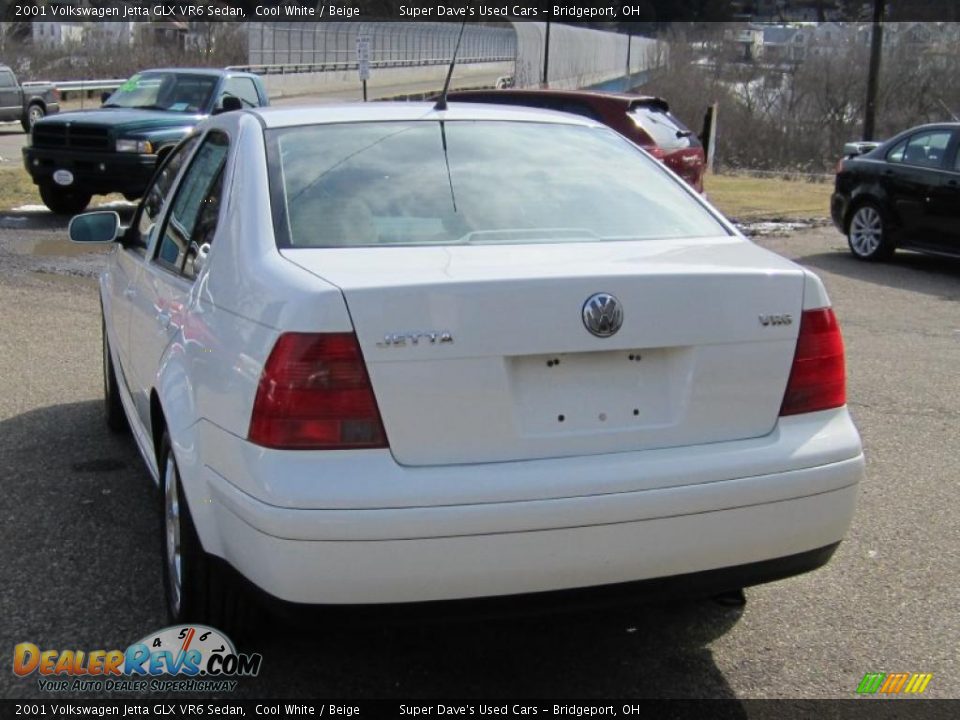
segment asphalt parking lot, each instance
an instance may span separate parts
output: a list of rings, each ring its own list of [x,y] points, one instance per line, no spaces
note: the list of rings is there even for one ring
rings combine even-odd
[[[864,438],[868,469],[853,527],[831,563],[813,574],[747,590],[748,603],[742,611],[707,602],[533,619],[382,627],[376,620],[309,630],[274,622],[248,650],[264,654],[261,676],[241,682],[234,696],[383,698],[506,697],[851,698],[865,672],[933,672],[926,697],[960,697],[960,525],[956,501],[960,462],[960,262],[902,253],[893,264],[869,265],[853,260],[836,230],[825,226],[757,241],[818,271],[831,294],[847,342],[850,407]],[[42,214],[30,219],[0,217],[0,488],[1,497],[0,650],[9,654],[16,643],[28,641],[45,648],[119,649],[166,624],[161,595],[158,500],[130,439],[108,435],[102,420],[99,311],[94,275],[102,257],[77,253],[65,243],[65,226]],[[0,697],[44,697],[35,678],[20,680],[8,670],[0,673]]]

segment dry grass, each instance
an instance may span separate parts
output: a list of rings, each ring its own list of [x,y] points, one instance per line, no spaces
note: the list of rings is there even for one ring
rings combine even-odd
[[[710,201],[726,215],[739,220],[829,218],[830,200],[833,184],[829,182],[809,182],[802,180],[787,180],[776,178],[760,178],[741,175],[708,175],[704,184]]]
[[[27,204],[41,204],[38,191],[29,176],[19,163],[0,166],[0,210],[8,209]]]
[[[709,199],[727,216],[743,220],[772,219],[776,218],[793,219],[825,218],[829,216],[829,200],[833,184],[731,175],[711,175],[706,178],[706,188]],[[21,205],[41,203],[37,189],[19,163],[6,166],[0,166],[0,210],[13,208]],[[119,198],[112,196],[104,197],[96,196],[93,205]]]

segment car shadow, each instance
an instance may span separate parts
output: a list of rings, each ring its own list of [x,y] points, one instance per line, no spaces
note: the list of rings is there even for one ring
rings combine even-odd
[[[882,262],[866,262],[855,259],[849,252],[827,252],[795,257],[798,262],[812,268],[884,286],[918,292],[954,301],[960,300],[960,259],[928,255],[899,249],[890,261]]]
[[[264,655],[259,677],[242,679],[236,691],[224,697],[413,698],[735,698],[715,660],[709,644],[735,627],[744,610],[703,600],[510,619],[441,621],[386,625],[373,619],[306,628],[275,618],[264,618],[255,636],[241,643],[241,650]],[[122,648],[168,625],[162,591],[160,499],[129,436],[107,433],[100,399],[38,408],[0,421],[0,481],[7,511],[0,532],[5,560],[0,565],[0,609],[7,620],[0,629],[0,646],[29,641],[45,647]],[[23,697],[37,694],[36,681],[0,674],[0,696]],[[733,703],[726,717],[746,718],[738,703]]]
[[[361,677],[366,697],[511,699],[515,698],[629,698],[734,699],[735,695],[715,662],[709,644],[732,629],[742,616],[743,608],[728,608],[706,600],[608,609],[601,612],[572,612],[513,619],[442,622],[381,627],[348,623],[322,632],[308,632],[280,623],[280,632],[250,642],[250,650],[264,654],[263,669],[256,682],[236,692],[251,697],[295,695],[331,697],[360,695],[354,688]],[[312,669],[308,680],[298,670],[307,658]]]

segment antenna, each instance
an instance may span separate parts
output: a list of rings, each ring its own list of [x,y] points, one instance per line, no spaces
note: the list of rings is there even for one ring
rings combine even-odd
[[[466,23],[465,18],[462,23],[455,47],[453,53],[442,92],[438,98],[433,109],[439,111],[447,109],[447,96],[460,44]]]

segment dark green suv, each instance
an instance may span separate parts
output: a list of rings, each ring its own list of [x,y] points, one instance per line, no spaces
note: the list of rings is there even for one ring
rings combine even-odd
[[[144,71],[130,78],[97,109],[64,113],[38,121],[33,126],[30,143],[23,150],[24,165],[38,188],[44,204],[55,213],[74,214],[84,210],[94,194],[122,193],[127,199],[136,199],[142,195],[159,161],[199,122],[210,115],[228,110],[268,105],[268,97],[261,79],[255,74],[213,69],[159,69]]]

